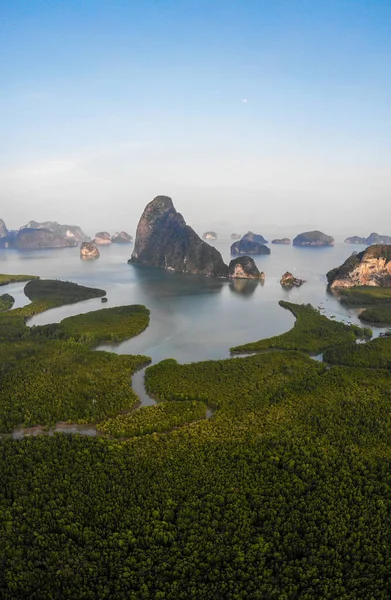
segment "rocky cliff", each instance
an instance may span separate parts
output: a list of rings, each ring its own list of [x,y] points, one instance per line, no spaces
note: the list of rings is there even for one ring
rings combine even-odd
[[[272,240],[272,244],[289,245],[291,244],[291,240],[289,238],[285,237],[285,238],[278,239],[274,239]]]
[[[282,277],[280,281],[281,286],[286,288],[299,287],[305,283],[305,280],[298,278],[294,277],[292,273],[287,271]]]
[[[133,238],[131,235],[124,231],[122,231],[114,234],[111,239],[112,243],[128,244],[133,242]]]
[[[350,256],[342,265],[329,271],[327,274],[328,285],[332,288],[340,288],[358,286],[378,286],[391,287],[391,245],[374,245],[369,247],[364,251]]]
[[[311,231],[302,233],[297,236],[293,239],[293,246],[311,246],[315,247],[320,246],[334,246],[334,238],[323,233],[317,230]]]
[[[92,242],[83,242],[80,247],[80,257],[85,260],[94,259],[95,259],[99,258],[100,254],[99,250],[96,245]]]
[[[237,258],[230,261],[228,273],[228,277],[232,278],[243,279],[264,279],[265,277],[264,273],[259,271],[254,261],[251,257],[247,256],[243,256]]]
[[[98,245],[108,245],[112,243],[111,234],[105,231],[102,231],[95,234],[94,243]]]
[[[164,196],[158,196],[146,206],[138,224],[134,249],[129,264],[156,267],[179,272],[225,277],[228,273],[228,268],[225,264],[219,252],[200,238],[191,227],[187,225],[181,214],[176,211],[171,198]]]
[[[241,239],[245,241],[249,241],[261,244],[267,244],[268,242],[262,235],[258,234],[254,234],[253,232],[249,231],[241,238]]]
[[[345,243],[370,245],[377,244],[391,244],[391,236],[380,235],[374,232],[373,231],[367,238],[356,236],[349,237],[345,239]]]
[[[213,231],[208,231],[203,234],[202,239],[207,240],[217,240],[217,233]]]

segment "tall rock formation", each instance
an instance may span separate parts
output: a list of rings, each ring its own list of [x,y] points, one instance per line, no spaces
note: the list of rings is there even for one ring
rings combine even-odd
[[[247,279],[264,279],[265,276],[264,273],[259,271],[254,261],[251,257],[247,256],[243,256],[231,260],[229,266],[228,278]]]
[[[8,230],[6,226],[4,221],[1,218],[0,221],[0,238],[3,238],[7,236],[8,234]]]
[[[331,270],[327,274],[328,285],[332,288],[340,288],[358,286],[374,286],[391,287],[391,245],[374,245],[368,247],[365,251],[352,255],[340,266]]]
[[[176,211],[171,198],[164,196],[158,196],[146,206],[138,224],[134,249],[131,258],[128,262],[132,264],[160,268],[187,273],[224,277],[228,275],[228,268],[225,264],[219,252],[213,247],[204,242],[185,221],[181,214]]]

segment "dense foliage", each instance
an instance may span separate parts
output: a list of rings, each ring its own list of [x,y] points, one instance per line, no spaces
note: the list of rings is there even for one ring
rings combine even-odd
[[[359,316],[360,320],[367,322],[373,323],[384,324],[391,324],[391,301],[390,304],[378,306],[373,307],[365,309]]]
[[[78,341],[92,345],[104,342],[119,342],[139,334],[149,325],[149,310],[142,305],[130,305],[104,309],[66,318],[60,324],[62,330],[68,335]]]
[[[238,358],[181,365],[172,359],[146,369],[146,389],[161,401],[158,405],[123,414],[133,404],[128,375],[140,358],[95,352],[71,340],[51,339],[61,334],[61,325],[33,329],[20,341],[0,345],[1,385],[0,417],[16,419],[28,413],[50,420],[48,410],[100,420],[99,429],[128,440],[58,435],[0,443],[0,596],[6,600],[98,599],[131,600],[251,600],[388,600],[391,595],[391,544],[391,370],[381,358],[388,356],[391,339],[382,339],[359,345],[354,342],[363,332],[328,320],[312,308],[285,304],[297,317],[296,329],[265,342],[280,343],[290,350]],[[335,367],[315,361],[296,349],[336,352]],[[349,359],[367,353],[369,357],[361,367],[340,365]],[[205,420],[206,405],[216,409],[212,418]]]
[[[59,305],[69,304],[92,298],[105,296],[106,292],[104,290],[87,287],[71,282],[65,282],[58,280],[38,280],[30,280],[25,286],[24,291],[27,297],[32,301],[43,301],[48,303],[51,307]]]
[[[169,431],[176,427],[202,419],[206,417],[206,407],[204,403],[195,401],[185,401],[181,402],[166,402],[151,406],[145,406],[134,412],[120,415],[98,424],[98,430],[116,437],[127,437],[138,436],[156,432],[164,432]]]
[[[391,288],[372,286],[359,286],[342,289],[338,291],[338,296],[339,294],[341,303],[357,306],[370,306],[376,304],[387,303],[391,303]]]
[[[0,345],[0,431],[10,431],[20,424],[31,426],[39,424],[50,425],[58,421],[67,420],[80,423],[101,420],[135,406],[139,400],[131,388],[131,374],[149,359],[144,356],[118,355],[106,352],[94,352],[77,343],[48,340],[43,343],[26,342],[9,344],[5,343]]]
[[[310,305],[300,305],[294,304],[284,301],[279,301],[280,306],[289,310],[295,315],[296,321],[293,328],[284,334],[231,348],[231,352],[238,353],[244,353],[258,351],[272,348],[288,350],[299,350],[312,353],[320,353],[326,348],[333,345],[355,340],[355,339],[371,337],[372,333],[370,329],[362,328],[352,325],[348,325],[335,321],[330,320]]]
[[[0,295],[0,312],[4,312],[10,310],[14,304],[15,300],[11,295],[6,293],[7,294],[4,294]]]
[[[105,291],[84,287],[68,282],[36,280],[27,284],[25,289],[32,301],[28,306],[0,314],[0,336],[3,342],[0,346],[0,431],[7,432],[18,426],[51,425],[58,421],[65,420],[81,423],[103,420],[136,406],[139,400],[131,388],[131,374],[149,361],[149,357],[120,355],[103,352],[92,352],[88,347],[100,342],[127,339],[139,333],[149,324],[149,311],[141,305],[104,309],[70,318],[60,323],[29,328],[25,323],[27,315],[42,311],[46,308],[104,295]]]
[[[366,344],[354,344],[350,343],[337,346],[328,349],[324,352],[323,357],[324,361],[335,364],[340,364],[358,367],[365,367],[381,369],[384,368],[391,370],[391,337],[380,337],[373,340]]]

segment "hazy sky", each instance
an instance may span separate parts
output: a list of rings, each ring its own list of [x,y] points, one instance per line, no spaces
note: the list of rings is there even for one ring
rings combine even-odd
[[[274,223],[289,232],[298,227],[319,228],[331,234],[345,233],[367,235],[373,230],[391,235],[391,0],[3,0],[0,5],[0,215],[12,229],[32,219],[80,224],[89,234],[101,229],[126,229],[133,233],[145,204],[157,194],[169,194],[188,222],[196,228],[255,229],[266,235]]]

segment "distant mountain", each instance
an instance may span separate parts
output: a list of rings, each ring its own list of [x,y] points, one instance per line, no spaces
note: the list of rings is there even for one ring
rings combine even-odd
[[[89,241],[90,239],[82,230],[79,226],[63,224],[63,225],[56,222],[49,221],[45,222],[39,222],[32,220],[26,225],[20,229],[46,229],[51,231],[59,236],[72,239],[78,243],[85,241]]]
[[[293,239],[293,246],[309,246],[313,247],[326,246],[334,246],[334,238],[323,233],[317,230],[302,233],[297,236]]]
[[[72,247],[77,246],[77,240],[73,237],[66,237],[52,231],[52,230],[44,228],[21,228],[18,232],[14,232],[9,244],[12,247],[20,249],[34,249]]]
[[[391,244],[391,236],[380,235],[373,232],[367,238],[356,236],[349,237],[345,239],[345,243],[356,244],[370,245],[379,244]]]

